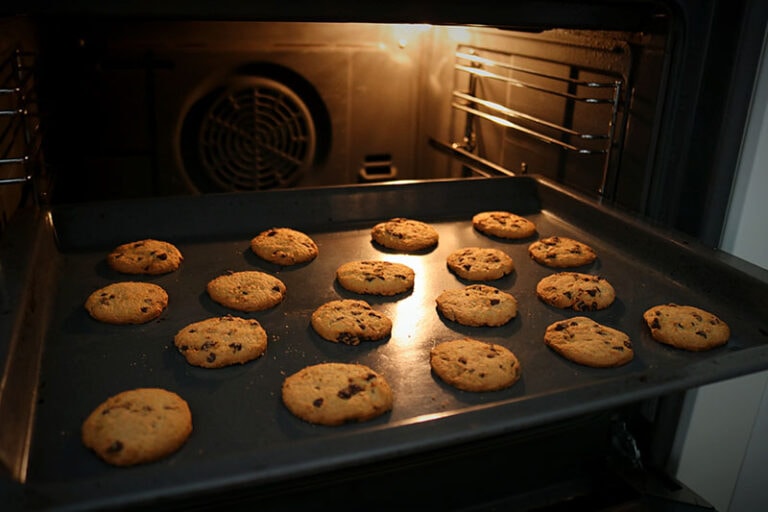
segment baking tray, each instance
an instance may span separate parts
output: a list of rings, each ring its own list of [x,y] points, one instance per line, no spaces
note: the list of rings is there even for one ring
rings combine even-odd
[[[8,472],[0,489],[13,508],[83,510],[152,503],[201,493],[295,481],[307,476],[481,440],[656,397],[768,368],[768,275],[759,268],[561,188],[543,178],[523,177],[426,181],[60,205],[24,218],[3,244],[2,257],[7,310],[2,319],[9,340],[1,349],[6,362],[0,411],[6,412],[1,440]],[[526,250],[532,240],[506,241],[479,234],[470,224],[473,213],[494,208],[523,214],[537,224],[537,236],[564,235],[589,243],[599,255],[595,263],[577,270],[606,276],[618,291],[615,304],[603,311],[579,313],[628,333],[633,343],[636,359],[621,368],[597,369],[576,365],[557,355],[542,343],[543,330],[551,323],[578,314],[546,306],[534,295],[537,280],[555,271],[531,261]],[[81,421],[105,398],[128,388],[160,386],[178,393],[190,403],[195,428],[184,448],[160,462],[127,468],[107,466],[79,442]],[[391,413],[365,423],[331,427],[311,425],[292,416],[280,402],[280,387],[285,377],[307,365],[328,361],[358,362],[374,368],[388,379],[396,396]],[[169,307],[158,320],[143,325],[115,326],[93,321],[82,306],[92,290],[127,277],[109,270],[104,255],[118,243],[150,237],[168,240],[178,245],[185,258],[179,271],[159,277],[129,277],[158,283],[169,292]],[[519,301],[519,316],[506,325],[492,328],[465,327],[440,317],[434,299],[442,290],[470,285],[447,271],[447,254],[465,246],[497,247],[507,252],[517,265],[514,274],[489,283],[513,294]],[[464,393],[441,383],[430,371],[428,353],[435,344],[466,335],[510,347],[522,364],[522,379],[507,390],[485,393]],[[216,369],[190,367],[172,344],[175,332],[193,321],[230,313],[259,320],[270,336],[266,355],[245,365]],[[652,341],[640,317],[647,307],[666,302],[692,304],[714,312],[731,325],[732,336],[727,346],[704,353],[689,353]],[[361,297],[394,320],[390,339],[351,346],[327,342],[313,332],[308,321],[315,308],[331,299]],[[228,270],[261,270],[278,276],[288,286],[286,301],[269,311],[234,313],[208,299],[205,283]],[[335,285],[335,269],[345,261],[374,258],[405,263],[417,272],[413,292],[392,297],[357,296]],[[248,241],[259,232],[274,226],[290,226],[312,235],[319,247],[319,258],[306,265],[282,267],[264,262],[251,253]],[[398,215],[430,222],[441,235],[436,249],[416,254],[398,254],[372,244],[369,230],[375,223]]]

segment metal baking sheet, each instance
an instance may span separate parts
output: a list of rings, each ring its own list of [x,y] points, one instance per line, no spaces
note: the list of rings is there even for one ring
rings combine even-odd
[[[28,390],[27,412],[34,411],[23,484],[6,477],[1,486],[23,509],[98,509],[242,486],[258,486],[503,434],[768,368],[768,279],[763,271],[675,234],[653,229],[635,219],[533,177],[449,180],[189,197],[166,198],[56,206],[44,217],[56,247],[26,263],[51,273],[52,288],[38,295],[51,302],[49,318],[44,319],[43,347],[36,387]],[[617,301],[605,311],[579,313],[630,334],[636,359],[621,368],[593,369],[566,361],[542,344],[545,326],[578,313],[548,307],[534,295],[537,280],[555,271],[531,261],[526,250],[533,239],[506,241],[479,234],[470,224],[473,213],[493,209],[512,210],[537,224],[537,236],[562,235],[585,241],[597,251],[598,261],[576,270],[603,275],[616,287]],[[79,442],[81,421],[104,399],[123,390],[150,385],[176,391],[190,403],[195,429],[183,449],[159,462],[128,468],[107,466]],[[281,403],[280,388],[285,377],[307,365],[329,361],[360,362],[377,370],[389,380],[396,395],[393,411],[366,423],[329,427],[311,425],[292,416]],[[468,285],[446,269],[447,254],[466,246],[496,247],[507,252],[515,262],[514,274],[489,283],[513,294],[519,301],[519,316],[505,326],[490,328],[465,327],[440,317],[434,299],[443,290]],[[509,389],[488,393],[464,393],[441,383],[430,371],[428,353],[436,343],[466,336],[502,344],[519,356],[523,378]],[[190,322],[230,313],[259,320],[270,337],[265,356],[248,364],[218,369],[190,367],[173,346],[173,335]],[[733,336],[726,346],[706,353],[689,353],[653,342],[640,318],[646,308],[666,302],[692,304],[714,312],[730,324]],[[169,291],[169,307],[158,320],[142,325],[116,326],[93,321],[82,306],[90,292],[111,282],[129,279],[153,281]],[[313,310],[330,299],[361,297],[393,319],[392,336],[386,340],[350,346],[325,341],[313,332],[308,321]],[[282,279],[288,288],[286,300],[274,309],[252,313],[233,312],[209,300],[205,283],[224,272],[251,269],[267,271]],[[335,270],[343,262],[360,259],[380,259],[408,264],[417,272],[413,292],[392,297],[359,296],[341,289],[334,281]],[[180,270],[162,277],[128,277],[109,270],[104,255],[118,243],[151,237],[175,242],[185,256]],[[308,264],[285,268],[262,261],[249,250],[250,237],[273,226],[289,226],[307,232],[319,244],[319,258]],[[436,249],[415,254],[402,254],[382,249],[371,242],[370,229],[374,223],[397,215],[431,222],[441,235]],[[34,315],[27,307],[16,315]],[[11,281],[10,293],[22,287]],[[12,359],[5,372],[14,372]]]

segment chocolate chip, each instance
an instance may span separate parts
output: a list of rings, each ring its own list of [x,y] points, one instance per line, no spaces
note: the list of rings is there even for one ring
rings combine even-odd
[[[211,352],[206,359],[207,362],[212,363],[216,360],[216,354],[212,352]]]
[[[703,331],[697,331],[695,334],[702,337],[706,339],[707,337],[707,333]]]
[[[121,442],[122,441],[116,440],[106,449],[107,453],[117,453],[121,451],[124,447],[123,443]]]
[[[318,398],[313,401],[313,406],[318,408],[322,406],[324,402],[323,398]]]
[[[358,385],[353,383],[348,386],[348,387],[341,390],[337,393],[338,397],[345,400],[350,398],[356,394],[364,391],[364,388]]]
[[[661,327],[660,322],[658,317],[655,317],[651,323],[650,326],[652,329],[660,329]]]

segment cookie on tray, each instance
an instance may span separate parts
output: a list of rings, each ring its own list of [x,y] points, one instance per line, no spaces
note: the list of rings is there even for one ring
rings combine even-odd
[[[169,298],[167,292],[160,286],[153,283],[125,281],[110,284],[91,293],[85,302],[85,308],[92,317],[99,321],[112,324],[142,324],[158,318],[168,305]]]
[[[184,257],[176,246],[168,242],[154,239],[146,239],[119,245],[108,254],[106,259],[109,267],[118,272],[126,274],[137,274],[158,275],[173,272],[179,268]]]
[[[286,378],[282,386],[282,400],[289,411],[297,417],[310,423],[333,426],[351,422],[361,422],[371,420],[391,410],[393,406],[393,392],[387,380],[381,375],[365,365],[352,363],[323,363],[306,367]]]
[[[280,265],[287,266],[310,262],[318,256],[319,250],[317,245],[313,239],[304,233],[287,227],[278,227],[265,230],[250,240],[250,247],[255,254],[266,261]]]
[[[336,274],[337,281],[345,289],[360,294],[391,296],[406,292],[413,288],[415,279],[415,271],[406,265],[399,263],[377,260],[359,260],[345,263],[338,267]]]
[[[464,279],[472,281],[486,281],[499,279],[513,272],[515,267],[513,260],[508,254],[501,250],[494,248],[472,247],[465,247],[452,252],[447,258],[447,267],[455,274]]]
[[[175,393],[161,388],[139,388],[122,392],[110,397],[93,410],[83,423],[81,429],[81,438],[84,445],[95,452],[99,457],[108,463],[117,466],[128,466],[151,462],[165,457],[179,450],[186,442],[192,431],[192,417],[190,409],[186,401]]]
[[[448,384],[461,390],[475,392],[493,391],[507,388],[519,380],[521,372],[520,364],[514,353],[505,347],[497,344],[485,342],[469,338],[465,338],[441,343],[430,350],[430,365],[435,374]]]
[[[513,295],[491,286],[480,284],[474,284],[461,289],[444,290],[436,299],[437,308],[446,318],[468,326],[502,326],[517,316],[517,300]]]
[[[239,272],[229,272],[211,280],[207,285],[207,291],[212,300],[226,307],[240,311],[247,312],[259,311],[275,307],[284,300],[286,293],[286,287],[281,280],[269,274],[258,271],[241,271]]]
[[[177,332],[174,338],[174,344],[190,365],[208,368],[217,368],[237,364],[242,364],[258,358],[266,352],[268,339],[266,332],[257,320],[226,315],[226,316],[210,318],[189,324]]]
[[[351,345],[357,345],[362,341],[376,341],[386,338],[391,334],[392,322],[387,316],[374,310],[367,302],[361,300],[347,299],[329,301],[317,308],[311,316],[311,324],[313,328],[320,336],[329,341]]]
[[[585,317],[574,317],[568,319],[555,322],[548,326],[544,335],[544,343],[565,358],[582,365],[599,368],[615,367],[627,364],[633,359],[634,353],[630,338],[623,332],[613,328],[605,326]]]
[[[543,278],[537,283],[536,290],[537,296],[544,302],[554,307],[565,309],[570,308],[576,311],[591,311],[605,309],[615,301],[615,290],[606,278],[589,274],[574,272],[560,272]]]
[[[593,248],[582,242],[570,238],[558,236],[550,236],[533,242],[529,247],[529,255],[535,261],[545,266],[562,268],[583,266],[592,263],[597,259],[597,255]]]
[[[409,252],[413,252],[427,249],[437,245],[439,238],[438,232],[430,225],[424,222],[416,220],[404,218],[393,218],[377,224],[371,229],[371,236],[374,241],[384,247],[398,251]]]
[[[643,318],[650,331],[652,336],[656,341],[682,349],[693,351],[703,351],[712,349],[726,344],[730,336],[730,329],[727,323],[714,314],[693,306],[670,303],[653,307],[644,312]]]
[[[480,232],[484,234],[506,239],[517,239],[528,238],[532,236],[536,233],[536,227],[533,222],[523,217],[507,211],[487,211],[474,214],[472,221],[473,227]]]

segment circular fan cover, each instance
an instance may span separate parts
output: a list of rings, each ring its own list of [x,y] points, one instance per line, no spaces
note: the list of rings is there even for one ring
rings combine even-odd
[[[227,89],[214,99],[201,119],[198,140],[199,168],[216,187],[224,191],[243,191],[267,189],[292,185],[299,179],[313,161],[315,150],[315,128],[310,112],[301,99],[290,89],[279,82],[264,78],[256,78],[245,84]]]

